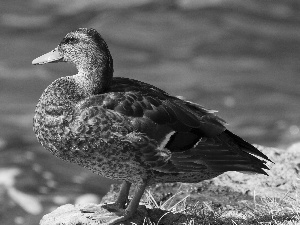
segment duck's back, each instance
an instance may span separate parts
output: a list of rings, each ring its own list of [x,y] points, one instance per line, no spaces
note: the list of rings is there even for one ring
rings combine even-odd
[[[109,90],[105,93],[87,98],[81,102],[81,108],[86,108],[94,106],[100,106],[106,109],[122,115],[130,121],[133,129],[141,133],[145,133],[150,138],[152,138],[160,144],[159,138],[164,140],[166,135],[175,132],[195,132],[204,136],[211,137],[220,134],[226,129],[224,126],[225,122],[214,114],[212,110],[208,110],[196,104],[182,100],[172,96],[160,89],[152,85],[135,80],[126,78],[115,77],[112,82]]]

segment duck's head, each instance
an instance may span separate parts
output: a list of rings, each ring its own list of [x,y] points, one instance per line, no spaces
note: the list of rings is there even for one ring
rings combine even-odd
[[[78,68],[79,72],[88,73],[95,70],[101,70],[98,72],[113,73],[113,61],[107,46],[105,42],[99,33],[95,29],[79,28],[79,29],[72,31],[66,35],[57,47],[53,50],[33,60],[32,64],[36,65],[40,65],[48,63],[59,62],[69,62],[74,64]]]

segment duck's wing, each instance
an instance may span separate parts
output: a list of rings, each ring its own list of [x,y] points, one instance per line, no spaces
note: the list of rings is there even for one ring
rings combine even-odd
[[[228,131],[224,126],[225,122],[214,114],[214,111],[208,110],[201,106],[169,95],[165,92],[151,85],[125,78],[115,78],[113,83],[109,92],[101,95],[91,97],[82,103],[81,107],[86,108],[93,106],[100,106],[111,111],[113,113],[120,114],[130,120],[132,125],[132,130],[149,140],[154,139],[158,144],[154,147],[148,147],[141,150],[145,163],[151,165],[151,169],[166,173],[183,172],[195,172],[205,168],[214,171],[218,171],[222,172],[230,170],[243,171],[251,171],[261,173],[265,173],[262,169],[266,168],[264,160],[258,159],[255,155],[268,160],[268,158],[254,147],[242,139]]]
[[[189,131],[194,128],[202,132],[204,136],[214,136],[221,133],[226,129],[224,125],[226,122],[214,114],[215,110],[208,110],[201,106],[191,102],[186,101],[170,95],[164,91],[152,85],[138,81],[126,78],[114,78],[114,82],[112,86],[111,98],[120,97],[117,105],[110,100],[111,108],[125,115],[135,117],[144,117],[148,118],[154,122],[161,125],[165,124],[171,127],[172,129],[180,131]],[[118,96],[120,92],[122,96]]]

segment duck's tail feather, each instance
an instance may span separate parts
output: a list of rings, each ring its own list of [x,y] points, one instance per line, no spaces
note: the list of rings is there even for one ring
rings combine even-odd
[[[268,161],[273,163],[268,157],[252,145],[238,136],[228,130],[225,130],[224,133],[230,137],[241,149],[242,147],[242,150],[252,155],[260,157]]]
[[[270,159],[253,146],[245,141],[241,138],[226,130],[221,134],[213,138],[202,138],[189,150],[172,152],[171,162],[179,171],[186,172],[186,171],[193,172],[200,171],[206,168],[212,171],[221,172],[231,171],[250,172],[260,173],[266,175],[268,174],[264,171],[269,169],[266,164]]]

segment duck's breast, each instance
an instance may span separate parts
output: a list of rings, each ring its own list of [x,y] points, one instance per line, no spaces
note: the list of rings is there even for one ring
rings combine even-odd
[[[33,121],[33,129],[39,141],[45,148],[51,152],[56,155],[58,154],[58,148],[65,145],[70,136],[70,131],[69,127],[74,118],[74,113],[75,109],[74,107],[78,101],[80,101],[82,98],[72,83],[65,79],[66,78],[62,78],[55,81],[49,86],[45,90],[40,98],[35,110],[35,113]]]

